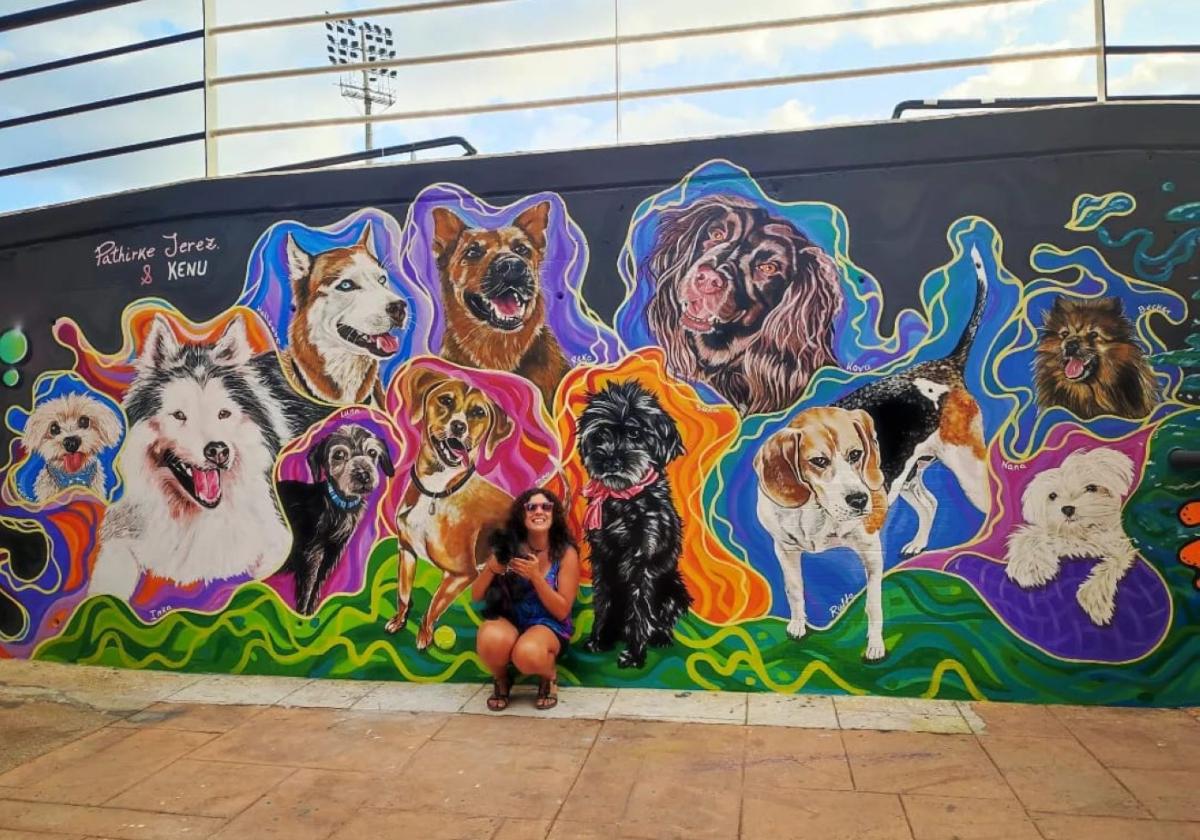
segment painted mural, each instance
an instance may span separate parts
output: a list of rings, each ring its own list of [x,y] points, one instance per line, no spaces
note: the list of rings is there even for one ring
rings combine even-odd
[[[572,643],[559,669],[564,683],[1158,705],[1196,703],[1200,680],[1191,664],[1200,653],[1200,481],[1168,466],[1171,449],[1200,447],[1200,331],[1173,348],[1159,336],[1186,323],[1200,233],[1200,204],[1180,204],[1166,215],[1177,238],[1158,244],[1133,193],[1066,196],[1060,228],[1093,241],[1066,248],[1053,228],[1030,253],[1006,254],[1002,221],[965,215],[945,229],[941,263],[919,267],[918,306],[884,317],[892,269],[857,265],[847,215],[824,201],[784,200],[734,161],[710,160],[634,206],[612,278],[625,296],[607,324],[582,295],[590,245],[565,196],[543,191],[497,206],[456,184],[436,183],[417,194],[403,219],[366,207],[317,226],[286,219],[268,225],[246,256],[243,288],[214,319],[192,322],[165,292],[111,313],[123,341],[107,353],[66,316],[44,334],[4,333],[4,385],[29,392],[4,418],[13,438],[0,485],[0,656],[157,669],[424,681],[483,681],[473,639],[484,607],[469,600],[470,585],[516,495],[546,485],[565,498],[585,566]],[[70,369],[17,373],[28,341],[53,341],[73,353]],[[1117,253],[1131,254],[1131,276],[1113,267]]]

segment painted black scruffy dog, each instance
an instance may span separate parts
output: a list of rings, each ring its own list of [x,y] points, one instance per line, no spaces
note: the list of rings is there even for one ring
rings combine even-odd
[[[627,644],[617,661],[620,668],[644,666],[647,646],[670,646],[675,623],[692,603],[677,566],[681,550],[681,520],[673,504],[665,466],[685,451],[675,422],[661,407],[655,396],[633,381],[610,384],[590,398],[580,417],[578,450],[591,479],[582,491],[589,501],[585,521],[586,536],[591,548],[595,616],[587,651],[610,650],[619,639]]]
[[[365,499],[378,485],[377,468],[390,477],[395,472],[386,442],[361,425],[348,424],[332,432],[309,450],[307,460],[316,484],[288,480],[277,483],[278,494],[293,533],[292,549],[282,569],[295,575],[296,610],[309,616],[316,611],[322,585],[339,561],[345,546],[363,517]]]

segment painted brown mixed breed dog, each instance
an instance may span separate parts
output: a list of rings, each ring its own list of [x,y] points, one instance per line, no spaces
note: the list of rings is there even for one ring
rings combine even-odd
[[[832,259],[793,225],[740,196],[722,195],[705,197],[684,208],[664,210],[648,264],[656,286],[648,312],[650,328],[665,351],[668,370],[684,379],[706,383],[744,414],[776,411],[792,405],[802,394],[814,370],[836,363],[831,344],[834,317],[841,307],[837,269]]]
[[[1070,299],[1059,296],[1045,316],[1034,364],[1038,403],[1044,409],[1054,406],[1063,406],[1084,420],[1110,414],[1130,418],[1143,418],[1150,414],[1156,402],[1156,386],[1153,372],[1135,338],[1134,325],[1125,314],[1120,298],[1110,297],[1092,300]]]
[[[491,228],[473,227],[448,208],[433,209],[434,232],[433,251],[437,259],[447,329],[441,356],[463,366],[512,372],[529,379],[539,389],[548,408],[552,406],[555,391],[569,367],[561,347],[546,323],[546,307],[540,277],[547,244],[546,235],[551,203],[543,201],[528,208],[516,217],[512,224]]]
[[[400,551],[397,615],[386,624],[386,632],[395,634],[404,628],[410,610],[417,557],[426,558],[443,572],[443,578],[424,617],[417,635],[417,649],[425,649],[432,641],[434,626],[441,615],[478,575],[477,567],[487,558],[489,535],[507,519],[513,499],[477,472],[476,465],[480,454],[492,455],[499,443],[514,433],[513,421],[482,391],[437,371],[418,367],[401,374],[400,386],[403,405],[410,407],[410,422],[420,430],[420,445],[396,519]]]

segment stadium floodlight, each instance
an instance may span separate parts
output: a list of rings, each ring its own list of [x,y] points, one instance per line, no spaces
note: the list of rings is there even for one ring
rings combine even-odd
[[[396,59],[392,30],[388,27],[350,18],[325,21],[328,60],[334,65],[356,64],[361,65],[387,62]],[[364,67],[341,73],[338,82],[342,97],[363,102],[365,116],[370,116],[374,106],[390,107],[395,101],[393,82],[397,77],[396,69],[389,67]],[[365,147],[367,151],[373,148],[372,122],[364,123]]]

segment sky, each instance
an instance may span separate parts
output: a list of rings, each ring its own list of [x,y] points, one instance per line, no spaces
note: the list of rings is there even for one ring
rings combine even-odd
[[[1085,46],[1095,40],[1093,0],[1018,0],[990,6],[730,34],[537,53],[399,68],[392,113],[490,105],[671,87]],[[376,147],[459,133],[485,154],[572,148],[886,120],[897,102],[907,99],[1095,95],[1096,67],[1088,56],[677,96],[661,96],[553,108],[376,123]],[[500,0],[468,7],[369,17],[392,30],[398,56],[409,57],[659,32],[912,4],[921,0]],[[101,148],[204,130],[204,94],[195,92],[0,131],[0,168]],[[199,40],[0,83],[0,119],[203,78],[203,52]],[[201,27],[199,0],[145,0],[131,5],[0,35],[0,71]],[[0,213],[205,176],[204,146],[192,143],[0,179]],[[340,96],[337,72],[301,78],[220,85],[215,88],[219,128],[352,115],[362,106]],[[218,141],[218,174],[231,174],[363,149],[361,125],[235,134]],[[216,75],[326,66],[324,25],[313,23],[217,36]],[[1105,0],[1108,44],[1200,43],[1200,0]],[[1109,93],[1200,94],[1200,54],[1109,58]],[[400,4],[371,0],[217,0],[216,25]],[[0,0],[0,15],[44,5],[46,0]]]

